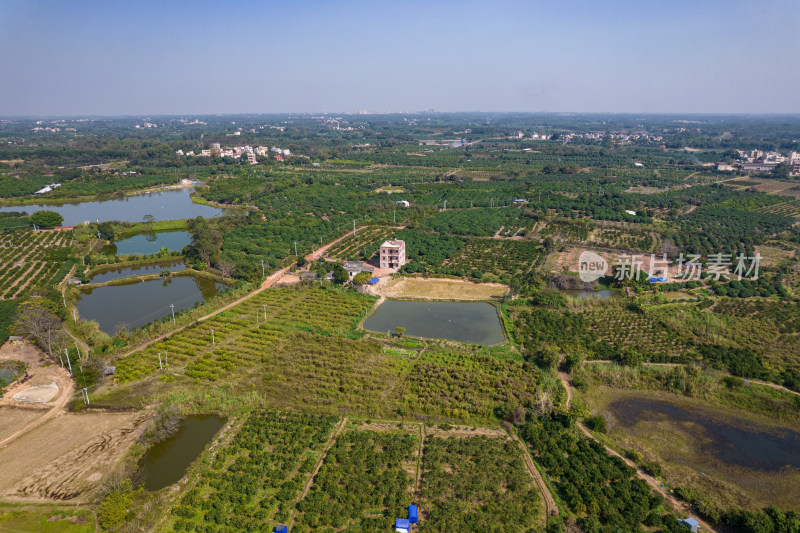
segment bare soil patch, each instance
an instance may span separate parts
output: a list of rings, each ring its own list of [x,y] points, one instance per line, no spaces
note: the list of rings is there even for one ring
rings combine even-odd
[[[134,413],[93,413],[89,414],[65,414],[52,418],[42,425],[21,436],[0,451],[0,464],[5,465],[0,471],[0,494],[4,499],[32,501],[65,500],[80,501],[99,488],[102,480],[113,468],[141,431],[146,415]]]
[[[0,407],[0,441],[9,435],[20,429],[37,418],[42,415],[42,411],[37,410],[8,407]]]
[[[487,300],[501,298],[507,294],[509,288],[503,284],[493,283],[475,283],[463,280],[447,279],[399,277],[393,279],[383,280],[370,288],[370,292],[379,296],[394,298],[410,298],[428,300],[442,299],[447,300]]]

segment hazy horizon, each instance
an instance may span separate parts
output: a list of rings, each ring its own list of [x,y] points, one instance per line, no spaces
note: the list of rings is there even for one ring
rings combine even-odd
[[[517,2],[404,2],[385,5],[365,2],[323,3],[240,2],[235,5],[203,2],[161,4],[152,1],[120,4],[91,1],[76,3],[0,1],[0,44],[11,52],[0,57],[0,117],[236,115],[305,113],[420,112],[431,108],[438,112],[688,115],[793,115],[800,113],[800,71],[794,67],[800,58],[800,3],[786,0],[762,2],[604,2],[539,3]]]

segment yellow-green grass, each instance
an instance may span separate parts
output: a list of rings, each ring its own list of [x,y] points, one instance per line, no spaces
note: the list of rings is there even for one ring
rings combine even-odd
[[[19,532],[87,533],[96,531],[96,523],[93,513],[89,510],[72,506],[0,504],[0,531]]]
[[[665,391],[643,390],[623,390],[606,387],[593,387],[589,393],[579,395],[579,400],[585,401],[592,414],[601,414],[609,420],[607,437],[620,451],[634,450],[642,454],[644,463],[654,461],[661,465],[664,473],[662,481],[669,486],[685,486],[699,491],[719,510],[738,508],[754,510],[774,504],[786,509],[797,509],[800,501],[800,471],[787,469],[779,471],[762,471],[725,463],[707,447],[709,443],[700,424],[660,415],[641,420],[631,425],[632,421],[623,421],[615,417],[614,410],[609,407],[615,400],[642,399],[660,402],[699,413],[717,423],[746,428],[750,431],[764,431],[775,434],[787,429],[800,431],[800,424],[796,420],[779,423],[767,414],[750,412],[716,402],[681,396]],[[721,443],[722,447],[736,443]]]

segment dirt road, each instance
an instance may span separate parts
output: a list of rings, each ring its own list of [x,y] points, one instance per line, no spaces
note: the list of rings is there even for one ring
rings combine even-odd
[[[641,470],[634,462],[620,454],[594,437],[590,431],[580,421],[576,424],[582,432],[588,437],[602,444],[608,453],[622,459],[625,463],[636,471],[637,476],[644,481],[657,493],[661,495],[669,506],[683,517],[694,516],[698,521],[704,530],[717,532],[718,530],[696,516],[689,506],[673,497],[663,488],[661,483]],[[559,377],[567,392],[567,402],[566,407],[569,407],[572,396],[571,387],[567,374],[563,372],[559,372]]]
[[[295,500],[288,526],[288,530],[291,531],[295,518],[297,504],[305,499],[313,483],[314,479],[320,470],[329,450],[343,430],[347,423],[347,417],[341,419],[334,430],[326,443],[324,448],[317,462],[313,471],[309,477],[299,498]]]
[[[531,456],[527,445],[521,440],[517,434],[513,432],[508,432],[509,436],[516,441],[522,452],[525,463],[539,490],[542,495],[545,511],[547,516],[559,516],[559,510],[554,498],[539,471],[536,467]]]
[[[202,317],[197,320],[197,322],[203,322],[241,303],[275,285],[289,270],[295,263],[283,268],[270,275],[259,287],[246,295]],[[171,336],[195,324],[194,322],[172,330],[164,334],[149,340],[124,353],[119,357],[127,357],[146,348],[148,346]],[[344,239],[350,236],[350,232],[313,251],[309,254],[305,256],[305,260],[312,260],[315,256],[319,257],[332,246]],[[364,226],[357,228],[356,232],[364,229]]]
[[[54,417],[66,412],[65,408],[67,404],[72,397],[74,391],[74,387],[71,379],[57,378],[56,383],[59,388],[59,395],[52,407],[42,415],[6,437],[0,443],[0,449],[8,446],[11,442],[30,431],[40,426]]]

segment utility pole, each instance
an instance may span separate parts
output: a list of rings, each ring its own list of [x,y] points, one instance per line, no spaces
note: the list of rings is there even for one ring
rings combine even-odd
[[[62,298],[63,304],[66,309],[67,305],[66,307],[65,295],[65,289],[62,289]]]
[[[75,340],[75,344],[77,355],[78,353],[79,360],[82,360],[82,356],[78,346],[77,340]]]
[[[353,234],[355,237],[356,233],[356,222],[357,221],[353,220]]]
[[[215,343],[214,330],[212,327],[211,331],[212,339],[212,345],[215,345]]]
[[[87,388],[83,388],[82,391],[85,401],[85,402],[86,405],[90,405],[90,403],[88,395],[88,390]]]
[[[170,304],[171,309],[172,313],[173,324],[177,323],[175,321],[174,308],[174,304]]]
[[[262,277],[265,277],[265,270],[264,261],[265,260],[261,259],[262,273]]]
[[[159,351],[158,355],[159,359],[159,366],[162,371],[163,369],[163,367],[161,358],[161,354]]]
[[[397,210],[393,211],[393,224],[396,224],[396,211]]]
[[[267,315],[266,306],[265,303],[263,306],[265,319],[265,323],[267,320]]]
[[[295,255],[298,256],[297,247],[297,241],[294,241]]]
[[[444,206],[443,211],[445,211],[446,213],[447,200],[444,200]]]
[[[71,364],[68,353],[68,349],[65,349],[65,354],[67,358],[67,362],[68,364],[70,375],[72,375],[72,371]]]
[[[491,205],[492,209],[494,204],[493,203],[493,197],[491,200]]]

